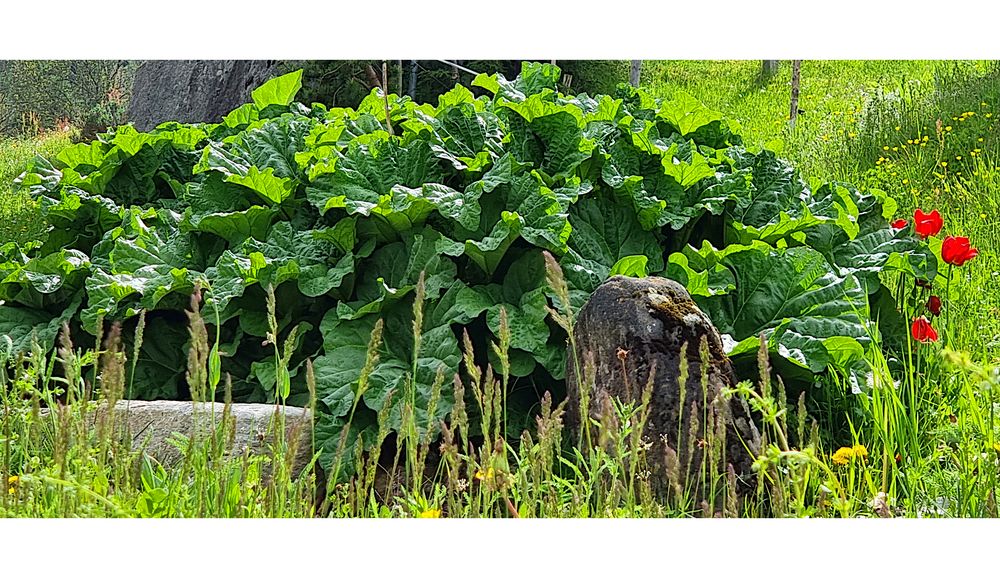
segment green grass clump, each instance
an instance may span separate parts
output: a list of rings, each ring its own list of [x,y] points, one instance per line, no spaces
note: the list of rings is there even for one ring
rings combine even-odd
[[[13,180],[23,172],[30,159],[37,155],[51,158],[71,143],[72,133],[63,131],[44,133],[38,136],[18,139],[0,139],[0,245],[12,241],[22,244],[29,241],[39,239],[43,233],[43,223],[32,200],[25,193],[13,191]]]

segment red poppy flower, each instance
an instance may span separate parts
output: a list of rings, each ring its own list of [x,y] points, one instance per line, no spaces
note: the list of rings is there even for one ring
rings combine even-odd
[[[923,342],[930,342],[938,340],[938,335],[936,331],[925,317],[923,316],[914,319],[911,328],[911,335],[916,341]]]
[[[978,249],[970,247],[970,240],[966,237],[957,237],[949,236],[944,239],[942,246],[942,257],[945,262],[952,265],[961,266],[966,262],[974,258],[978,255]]]
[[[940,297],[932,295],[928,300],[926,306],[929,312],[935,316],[940,316],[941,308],[942,303]]]
[[[914,229],[919,236],[925,239],[930,236],[936,235],[942,228],[943,224],[943,220],[938,210],[933,210],[929,213],[924,213],[919,207],[914,214]]]
[[[904,219],[899,219],[894,221],[890,224],[891,228],[896,229],[903,229],[908,225],[908,221]]]

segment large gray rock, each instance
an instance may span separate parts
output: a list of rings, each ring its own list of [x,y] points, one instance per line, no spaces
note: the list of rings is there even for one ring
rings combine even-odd
[[[735,386],[737,382],[730,362],[724,352],[719,333],[681,285],[670,280],[653,277],[640,279],[617,276],[611,278],[596,290],[581,310],[574,331],[577,356],[590,392],[589,412],[591,418],[607,422],[612,398],[639,403],[652,374],[650,410],[644,436],[651,445],[647,455],[657,489],[667,491],[679,480],[682,486],[688,470],[692,482],[698,477],[707,441],[716,440],[713,455],[724,447],[726,456],[714,455],[715,471],[725,474],[730,463],[737,478],[738,492],[749,490],[755,483],[750,467],[753,460],[743,443],[755,450],[759,448],[760,438],[744,402],[723,399],[719,394],[722,388]],[[567,423],[575,431],[579,431],[581,384],[576,374],[573,351],[570,352],[567,374],[568,402]],[[688,377],[682,387],[680,376],[681,350],[687,344]],[[708,363],[703,365],[700,350],[703,339],[708,345]],[[699,499],[704,498],[700,488],[694,488]],[[692,427],[692,408],[696,411],[696,421]],[[705,392],[702,385],[703,374],[707,379]],[[587,375],[587,365],[592,367],[593,375]]]
[[[147,61],[137,71],[127,118],[140,130],[147,131],[166,121],[176,121],[185,123],[204,122],[219,122],[226,113],[249,101],[252,90],[278,74],[276,69],[277,61],[203,60],[169,60],[165,61]]]
[[[221,427],[224,409],[223,403],[195,403],[188,401],[153,401],[121,400],[115,406],[115,430],[128,432],[132,439],[132,450],[140,450],[166,466],[178,464],[183,457],[179,449],[168,441],[175,434],[201,441],[208,440],[212,430],[213,412],[216,427]],[[241,455],[248,450],[251,455],[266,455],[275,441],[272,421],[278,416],[277,411],[284,411],[285,438],[292,453],[291,476],[298,476],[312,458],[312,421],[308,409],[296,407],[277,408],[273,404],[230,404],[232,430],[225,449],[226,455]],[[107,419],[107,406],[101,405],[89,414],[92,426],[96,427]]]

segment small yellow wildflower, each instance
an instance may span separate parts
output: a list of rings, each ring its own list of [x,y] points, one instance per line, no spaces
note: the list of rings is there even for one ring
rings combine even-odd
[[[904,185],[909,183],[909,180],[907,179],[903,179],[902,181],[902,185],[903,183]]]
[[[850,132],[848,135],[849,138],[853,138],[857,136],[857,134],[853,132]]]
[[[416,516],[419,518],[441,518],[441,510],[432,508],[423,511]]]
[[[892,151],[894,152],[898,152],[898,147],[892,147]]]
[[[950,131],[952,130],[952,126],[949,125],[945,127],[945,131]]]
[[[980,213],[980,218],[985,220],[987,217],[988,216],[984,213]],[[995,448],[999,446],[1000,446],[1000,444],[994,444],[994,446]]]
[[[901,126],[897,125],[896,127],[895,125],[895,131],[899,131],[901,130]]]
[[[854,455],[854,450],[850,447],[841,447],[833,454],[832,459],[835,465],[846,465]]]
[[[888,151],[890,147],[886,145],[882,147],[884,151]]]
[[[990,118],[994,115],[991,113],[986,113],[985,117],[988,118]]]
[[[981,102],[981,106],[984,107],[988,106],[986,102]]]
[[[477,471],[475,475],[475,479],[482,481],[493,478],[495,474],[495,469],[491,467],[486,470],[481,470]]]
[[[941,161],[941,163],[940,163],[942,167],[947,167],[948,165],[949,164],[945,161]]]
[[[859,444],[857,444],[852,447],[854,457],[864,458],[868,456],[868,452],[866,446]]]
[[[11,495],[15,494],[17,486],[19,482],[19,477],[15,475],[11,475],[13,476],[8,477],[7,481],[8,489],[8,494]]]

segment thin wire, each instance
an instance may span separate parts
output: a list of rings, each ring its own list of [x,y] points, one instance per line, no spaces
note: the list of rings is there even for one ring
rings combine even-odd
[[[478,75],[479,73],[452,62],[447,61],[443,60],[439,60],[437,61],[447,65],[463,71],[474,75]]]

